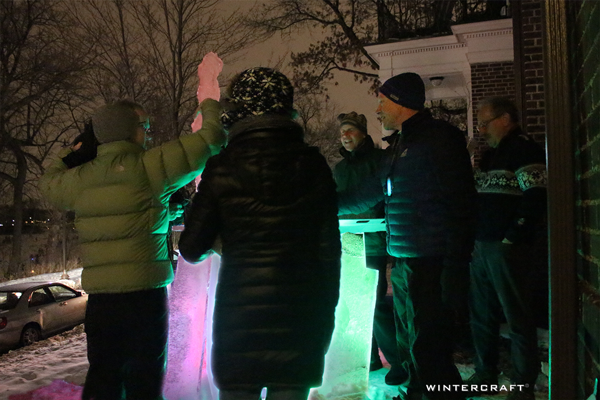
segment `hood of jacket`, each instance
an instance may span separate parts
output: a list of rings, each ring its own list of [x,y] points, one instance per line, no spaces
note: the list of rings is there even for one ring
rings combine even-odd
[[[288,204],[295,201],[307,192],[311,184],[316,158],[321,156],[317,148],[309,146],[303,141],[303,131],[300,126],[289,118],[275,115],[264,115],[244,119],[233,126],[230,132],[230,141],[224,154],[229,159],[227,164],[232,165],[232,174],[238,177],[242,185],[254,196],[265,204],[276,205]]]

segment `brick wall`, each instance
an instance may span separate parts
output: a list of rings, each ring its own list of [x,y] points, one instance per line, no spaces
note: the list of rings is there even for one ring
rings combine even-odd
[[[536,141],[545,147],[545,141],[546,129],[545,124],[544,83],[542,12],[542,2],[538,0],[521,0],[520,5],[520,17],[519,26],[521,43],[515,44],[515,51],[522,51],[521,66],[515,66],[513,62],[471,64],[472,98],[474,109],[474,126],[477,126],[476,107],[479,101],[486,97],[497,96],[507,97],[518,103],[516,96],[521,95],[524,108],[522,112],[523,116],[522,126],[527,133],[533,136]],[[486,146],[484,141],[475,129],[474,137],[476,141],[475,162],[479,161],[479,154]],[[516,91],[516,83],[515,68],[521,68],[521,84],[520,91]]]
[[[576,164],[575,168],[577,193],[576,197],[578,272],[581,294],[579,336],[578,340],[579,360],[578,376],[580,385],[579,394],[586,399],[593,389],[594,380],[600,376],[600,184],[600,100],[600,14],[600,2],[592,0],[570,3],[570,21],[572,25],[568,31],[570,35],[572,85],[573,89],[571,95],[573,107],[572,114],[576,156]]]
[[[507,62],[487,63],[471,64],[472,99],[474,113],[473,118],[473,126],[477,126],[478,122],[476,112],[477,106],[481,100],[488,97],[501,96],[515,100],[515,80],[514,63],[511,61]],[[487,147],[485,140],[481,137],[477,129],[474,129],[474,134],[473,139],[476,143],[475,148],[475,165],[477,165],[480,158],[481,151]]]
[[[523,97],[525,108],[523,125],[527,133],[533,136],[535,140],[544,145],[545,145],[545,131],[544,86],[543,81],[544,77],[542,23],[542,5],[540,0],[523,0],[520,2],[521,12],[521,32],[523,53],[522,68],[524,90]]]

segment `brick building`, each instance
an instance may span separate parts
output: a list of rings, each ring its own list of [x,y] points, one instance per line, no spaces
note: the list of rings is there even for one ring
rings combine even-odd
[[[467,134],[481,146],[482,142],[473,128],[477,123],[473,105],[484,96],[501,95],[513,98],[520,109],[523,128],[546,146],[548,171],[549,270],[551,359],[550,364],[550,398],[560,400],[585,400],[591,395],[600,375],[600,0],[523,0],[510,2],[511,18],[453,25],[449,35],[384,43],[368,47],[368,51],[380,64],[380,77],[382,81],[401,72],[411,71],[419,73],[425,80],[428,100],[462,98],[467,100]],[[440,85],[433,85],[431,78],[444,77]]]
[[[554,336],[552,360],[556,371],[553,375],[551,393],[553,399],[588,399],[600,374],[600,220],[599,216],[600,196],[600,156],[600,48],[600,2],[591,0],[577,1],[546,0],[543,4],[543,48],[546,119],[549,190],[551,321],[551,331]]]

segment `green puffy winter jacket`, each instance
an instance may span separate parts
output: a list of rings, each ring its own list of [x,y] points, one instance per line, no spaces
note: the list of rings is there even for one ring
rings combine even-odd
[[[87,293],[121,293],[162,287],[174,280],[166,243],[169,224],[168,203],[171,194],[191,181],[202,172],[208,158],[218,152],[226,138],[220,122],[221,107],[215,100],[206,100],[202,103],[203,125],[201,130],[146,151],[140,146],[128,141],[118,141],[100,145],[95,159],[78,167],[70,169],[57,157],[40,180],[40,188],[51,203],[60,208],[74,210],[76,215],[75,225],[79,235],[83,261],[82,286]]]

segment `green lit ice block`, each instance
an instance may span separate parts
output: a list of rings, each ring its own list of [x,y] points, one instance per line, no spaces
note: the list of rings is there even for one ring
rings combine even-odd
[[[325,368],[322,386],[311,391],[310,399],[360,400],[367,398],[373,320],[378,271],[366,268],[363,235],[359,232],[372,232],[385,230],[384,220],[340,220],[340,232],[347,232],[342,235],[343,250],[340,289],[340,297],[335,314],[335,327],[330,347],[325,359]]]

